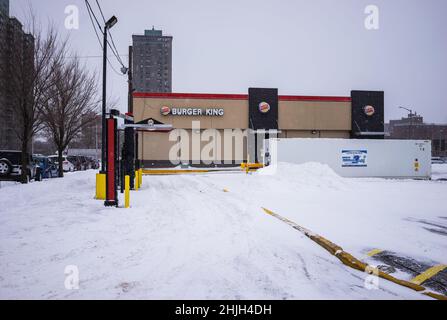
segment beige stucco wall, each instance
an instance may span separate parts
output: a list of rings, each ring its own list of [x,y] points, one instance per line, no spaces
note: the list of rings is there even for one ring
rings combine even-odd
[[[176,142],[169,141],[169,133],[163,132],[157,132],[145,133],[139,132],[139,144],[138,148],[139,154],[139,159],[158,160],[168,160],[169,151]]]
[[[211,160],[246,160],[247,140],[241,135],[237,135],[238,138],[231,136],[226,136],[224,130],[215,130],[212,135],[206,135],[203,130],[199,131],[203,141],[200,141],[200,156],[193,152],[192,142],[193,134],[198,134],[198,131],[193,132],[192,130],[186,129],[188,137],[186,137],[189,150],[189,155],[179,153],[175,160],[196,160],[200,159]],[[171,132],[163,132],[139,133],[139,159],[159,161],[168,160],[170,151],[178,141],[175,139],[179,136],[178,132],[173,131]],[[210,153],[205,155],[201,153],[208,144],[214,144],[214,150],[216,150],[216,154]],[[226,141],[233,147],[225,149]],[[240,141],[239,149],[237,150],[236,138]],[[210,139],[205,141],[205,136]],[[225,152],[227,150],[230,152]]]
[[[242,100],[189,99],[134,98],[134,114],[136,122],[149,118],[153,118],[164,123],[172,124],[174,128],[179,128],[190,129],[192,126],[192,120],[199,120],[202,128],[213,128],[218,129],[233,128],[248,129],[248,100]],[[279,110],[278,123],[279,129],[288,130],[318,130],[351,131],[351,102],[303,101],[279,101]],[[169,115],[165,116],[161,115],[160,110],[162,106],[179,107],[218,108],[223,108],[225,113],[224,117],[181,117]]]
[[[174,128],[181,128],[188,129],[192,128],[192,121],[200,121],[200,128],[206,128],[222,129],[229,128],[237,128],[244,129],[248,128],[248,100],[217,100],[213,99],[209,100],[201,99],[172,99],[138,98],[134,98],[134,116],[136,122],[149,118],[153,118],[167,124],[172,124]],[[217,108],[224,108],[224,116],[220,117],[210,117],[202,116],[198,117],[182,116],[183,117],[169,115],[165,116],[161,115],[160,110],[162,106],[177,107]]]
[[[145,119],[152,118],[166,124],[172,124],[174,128],[185,129],[191,133],[192,121],[200,121],[200,129],[217,128],[221,134],[221,155],[223,159],[229,159],[224,150],[223,129],[240,129],[244,130],[248,128],[248,100],[202,99],[177,99],[155,98],[134,98],[134,111],[135,123]],[[281,132],[280,137],[294,138],[298,137],[309,138],[349,138],[351,127],[351,102],[303,101],[283,101],[279,100],[279,110],[278,125]],[[169,160],[169,151],[176,141],[169,141],[169,133],[144,132],[140,133],[139,146],[139,159],[161,161]],[[177,107],[223,108],[225,114],[221,117],[166,116],[161,115],[160,110],[162,106]],[[195,160],[191,151],[188,160]],[[246,143],[244,139],[244,156],[247,149]],[[208,142],[201,142],[202,149]]]
[[[338,130],[351,131],[351,102],[331,102],[309,101],[280,101],[279,106],[278,125],[280,129],[285,130]]]

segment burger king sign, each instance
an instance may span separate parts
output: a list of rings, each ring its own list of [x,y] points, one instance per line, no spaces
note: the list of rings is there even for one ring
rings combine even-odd
[[[368,105],[364,107],[364,111],[365,115],[369,116],[373,116],[375,113],[375,108],[373,106],[369,105]]]
[[[269,112],[271,108],[269,104],[266,102],[261,102],[259,105],[259,111],[264,114]]]
[[[211,108],[191,107],[177,107],[161,106],[160,111],[161,115],[166,116],[193,116],[216,117],[220,117],[224,116],[225,112],[224,108],[210,107]]]
[[[163,116],[166,116],[170,114],[171,113],[171,109],[167,106],[162,106],[164,107],[161,107],[160,111]]]

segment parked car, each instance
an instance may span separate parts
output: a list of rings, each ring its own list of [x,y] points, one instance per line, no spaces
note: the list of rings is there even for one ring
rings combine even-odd
[[[89,156],[86,157],[86,158],[89,165],[88,164],[88,169],[97,169],[96,166],[96,162],[94,158]]]
[[[91,168],[94,169],[98,169],[99,167],[99,162],[95,159],[93,157],[89,157],[89,159],[91,164]]]
[[[100,160],[96,159],[94,160],[95,162],[95,169],[99,169],[101,167],[101,163]]]
[[[66,172],[71,172],[75,171],[75,167],[73,163],[70,162],[67,158],[67,156],[62,156],[63,164],[63,171]],[[58,155],[54,155],[49,157],[53,163],[55,163],[58,168],[59,165]]]
[[[58,166],[48,157],[41,155],[33,155],[33,159],[35,163],[39,166],[40,170],[41,178],[45,179],[58,177]]]
[[[87,169],[86,166],[86,162],[85,157],[78,155],[76,156],[75,156],[77,160],[78,170],[83,171]]]
[[[89,157],[83,156],[79,156],[81,161],[82,166],[82,170],[87,170],[91,169],[91,163],[89,159],[87,158]]]
[[[78,171],[82,170],[81,166],[81,162],[79,158],[80,157],[74,156],[69,156],[67,157],[68,161],[69,161],[73,164],[75,169],[73,170]]]
[[[0,150],[0,179],[4,180],[15,181],[21,181],[22,168],[21,159],[21,151]],[[32,156],[29,154],[28,164],[26,169],[28,181],[34,180],[41,181],[40,169],[33,160]]]

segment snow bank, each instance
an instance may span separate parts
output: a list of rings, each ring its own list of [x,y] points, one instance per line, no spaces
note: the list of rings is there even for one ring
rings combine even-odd
[[[315,163],[299,164],[279,163],[276,172],[267,167],[234,183],[227,182],[222,186],[238,194],[243,194],[247,201],[256,202],[258,206],[267,208],[282,215],[338,244],[360,258],[370,248],[379,248],[396,252],[424,260],[445,263],[445,255],[447,248],[443,236],[435,231],[443,232],[442,227],[430,232],[428,223],[446,227],[447,212],[446,205],[447,183],[435,181],[401,180],[370,178],[341,178],[325,165]],[[445,167],[435,168],[442,172]]]
[[[260,176],[264,179],[263,182],[269,184],[276,184],[276,187],[285,188],[289,187],[296,188],[319,188],[344,189],[349,185],[348,180],[335,173],[328,165],[319,163],[312,162],[303,164],[296,164],[281,162],[275,166],[271,166],[261,169],[255,173],[255,176]]]
[[[447,179],[447,164],[432,164],[432,179],[436,180],[437,179]]]

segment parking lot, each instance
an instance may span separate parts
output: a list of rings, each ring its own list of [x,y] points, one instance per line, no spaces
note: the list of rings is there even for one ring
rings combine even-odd
[[[141,190],[131,192],[131,208],[105,208],[102,201],[94,200],[95,171],[70,173],[63,179],[47,180],[44,196],[40,184],[14,185],[0,191],[0,228],[0,298],[103,298],[126,299],[136,298],[161,299],[313,299],[432,299],[415,291],[382,279],[372,288],[367,285],[368,274],[347,267],[325,250],[286,224],[266,214],[261,208],[268,208],[332,241],[356,257],[371,264],[393,267],[392,275],[410,282],[417,274],[398,269],[401,263],[419,273],[433,266],[445,263],[446,244],[444,230],[447,213],[444,209],[447,184],[435,175],[433,181],[340,178],[325,166],[314,164],[301,165],[281,165],[276,175],[264,175],[260,172],[248,174],[231,172],[223,173],[158,176],[145,176]],[[75,266],[79,272],[79,289],[73,290],[64,287],[66,266]],[[444,283],[442,270],[436,277],[423,283],[430,290],[443,295],[444,288],[430,283]],[[368,257],[368,252],[377,247],[383,253]],[[447,174],[447,167],[439,167],[439,175]],[[405,261],[421,264],[419,270]]]

